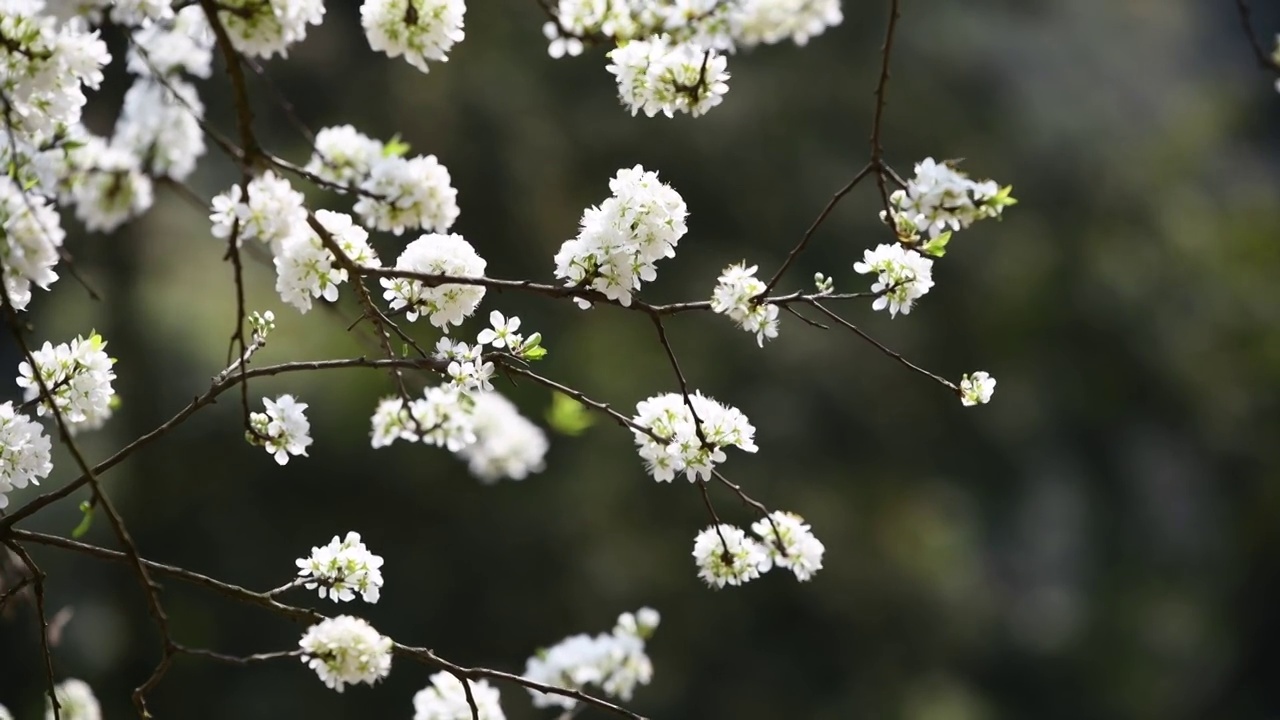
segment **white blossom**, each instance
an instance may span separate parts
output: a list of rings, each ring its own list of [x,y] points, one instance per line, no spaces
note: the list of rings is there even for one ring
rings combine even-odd
[[[328,545],[313,548],[310,557],[296,560],[299,577],[309,579],[304,585],[307,589],[317,589],[321,598],[327,596],[335,602],[351,601],[358,593],[366,603],[378,602],[383,579],[380,569],[384,562],[383,558],[370,552],[357,532],[351,531],[341,540],[335,535]]]
[[[128,148],[97,142],[89,142],[73,154],[81,176],[71,189],[76,208],[76,215],[90,231],[110,232],[126,221],[143,213],[152,205],[154,198],[151,178],[143,172],[139,156]]]
[[[4,705],[0,705],[0,720],[14,720],[12,713]]]
[[[680,393],[667,393],[639,402],[633,422],[657,436],[657,441],[647,433],[632,429],[641,459],[645,462],[648,471],[658,482],[669,482],[682,471],[690,482],[709,479],[715,466],[727,458],[724,448],[734,446],[750,453],[758,450],[753,439],[755,429],[740,411],[696,392],[688,397],[688,404]],[[699,422],[696,427],[690,405],[694,408]]]
[[[371,444],[374,449],[392,444],[395,440],[402,439],[413,443],[419,439],[416,426],[402,398],[391,396],[380,400],[371,418]]]
[[[915,301],[928,292],[934,285],[931,274],[933,261],[917,252],[895,243],[879,245],[876,249],[864,251],[864,259],[853,266],[859,274],[875,273],[878,278],[871,288],[872,292],[881,293],[873,303],[873,309],[881,310],[887,307],[892,317],[900,313],[905,315],[910,313]]]
[[[965,374],[960,384],[960,392],[962,404],[966,406],[973,406],[979,404],[985,404],[989,402],[994,392],[996,380],[983,370],[969,374]]]
[[[577,56],[582,54],[585,47],[579,38],[563,35],[558,24],[553,21],[549,21],[543,25],[543,34],[549,42],[548,53],[551,57],[556,59],[566,56]]]
[[[687,230],[686,222],[687,208],[679,193],[659,180],[657,174],[638,165],[633,168],[619,170],[609,184],[613,195],[598,206],[584,210],[578,237],[564,242],[555,256],[555,274],[566,286],[590,288],[625,306],[630,306],[632,293],[639,290],[642,283],[656,278],[656,262],[665,257],[674,257],[676,245]],[[585,309],[592,303],[575,296],[575,302]]]
[[[324,0],[220,0],[218,17],[236,49],[250,56],[269,58],[277,54],[286,57],[289,46],[305,39],[308,25],[318,25],[322,22],[325,11]]]
[[[83,87],[96,89],[103,80],[102,68],[112,59],[96,30],[89,30],[80,22],[61,23],[53,16],[42,12],[45,3],[35,0],[6,0],[0,8],[0,91],[5,101],[9,137],[37,147],[61,128],[78,123],[86,100]]]
[[[383,159],[384,144],[359,132],[351,125],[322,128],[316,135],[314,152],[305,169],[331,183],[344,186],[355,186],[368,177],[374,165]]]
[[[936,162],[932,157],[915,164],[915,176],[907,181],[907,187],[896,191],[890,195],[894,225],[919,228],[934,239],[947,230],[956,231],[966,228],[980,219],[1001,216],[1003,208],[1016,202],[1009,194],[1011,187],[1002,188],[992,180],[973,181],[950,162]],[[882,210],[881,219],[890,220]]]
[[[714,312],[727,315],[745,331],[756,334],[758,344],[762,347],[766,339],[772,339],[778,335],[779,315],[778,305],[769,303],[757,303],[752,300],[766,290],[764,282],[755,277],[757,266],[746,267],[745,262],[730,266],[724,270],[712,295],[711,308]]]
[[[477,711],[472,710],[463,682],[451,673],[442,671],[435,674],[430,678],[431,684],[416,693],[413,698],[414,713],[413,720],[506,720],[501,708],[499,690],[484,680],[468,680],[471,698]]]
[[[382,278],[381,283],[385,290],[384,296],[393,311],[404,309],[406,318],[412,321],[425,314],[430,324],[445,330],[451,325],[458,325],[475,311],[485,294],[485,288],[478,285],[444,284],[433,287],[418,280],[399,278]],[[428,274],[475,278],[483,277],[487,263],[464,238],[458,235],[428,234],[421,237],[408,245],[397,260],[395,269]]]
[[[50,438],[45,434],[42,427],[27,416],[15,410],[12,401],[0,405],[0,508],[6,507],[9,501],[7,493],[16,488],[24,488],[29,484],[39,484],[39,480],[48,477],[52,470]]]
[[[359,186],[365,192],[356,203],[353,210],[369,227],[399,235],[407,229],[420,229],[441,234],[451,228],[460,212],[456,202],[457,191],[451,186],[451,177],[446,167],[440,164],[434,155],[406,159],[398,157],[381,158],[374,163],[367,178]]]
[[[183,180],[194,170],[197,160],[206,150],[199,120],[204,114],[204,107],[193,85],[175,78],[162,82],[144,77],[137,80],[126,94],[111,144],[135,158],[144,158],[151,174]]]
[[[364,0],[361,10],[361,21],[371,48],[393,58],[403,55],[410,64],[425,73],[429,71],[428,61],[446,62],[453,45],[464,40],[464,16],[466,8],[463,0]]]
[[[471,397],[450,384],[425,388],[422,397],[409,401],[407,408],[402,398],[391,396],[380,401],[372,417],[372,447],[377,448],[386,446],[399,439],[411,442],[419,441],[455,452],[476,442],[476,437],[473,414],[474,403]]]
[[[17,385],[24,390],[24,400],[29,402],[41,395],[41,383],[51,395],[53,404],[71,433],[100,428],[111,415],[115,393],[112,385],[115,375],[112,369],[115,359],[108,357],[105,351],[106,342],[96,333],[87,338],[77,337],[74,341],[53,346],[49,341],[32,353],[36,368],[25,360],[20,363]],[[49,397],[43,397],[37,407],[37,414],[43,416],[50,411]]]
[[[277,272],[276,288],[282,299],[304,313],[310,310],[313,298],[322,298],[330,302],[338,300],[338,286],[348,279],[348,271],[344,269],[311,226],[299,226],[298,231],[278,242],[274,262]],[[343,213],[320,210],[315,213],[316,220],[326,230],[348,259],[362,266],[377,266],[378,258],[368,241],[368,231],[352,223],[351,217]]]
[[[54,693],[59,705],[58,715],[55,716],[52,704],[46,699],[45,720],[53,720],[56,716],[62,720],[102,720],[103,716],[100,705],[88,683],[78,679],[70,678],[56,684]]]
[[[275,401],[264,397],[265,413],[255,412],[250,414],[249,422],[252,432],[246,433],[246,438],[251,444],[262,445],[275,459],[281,466],[288,462],[289,455],[306,456],[306,448],[313,442],[309,435],[310,425],[303,411],[309,406],[304,403],[298,403],[293,396],[288,394],[279,396]]]
[[[129,72],[142,76],[162,75],[167,76],[183,71],[198,77],[207,78],[211,73],[212,51],[215,39],[202,8],[194,3],[178,11],[169,22],[155,22],[144,25],[133,32],[127,62]]]
[[[211,218],[214,238],[229,239],[238,220],[238,238],[240,242],[258,240],[270,246],[275,255],[280,244],[294,234],[304,232],[307,216],[303,194],[293,189],[289,181],[268,170],[247,184],[247,200],[241,186],[237,184],[213,198]]]
[[[513,349],[519,348],[523,338],[516,332],[521,324],[520,318],[513,316],[507,319],[500,311],[494,310],[489,316],[492,327],[482,330],[477,336],[476,342],[481,345],[490,345],[498,349],[509,347]]]
[[[446,386],[426,387],[422,397],[411,402],[409,410],[417,426],[421,441],[427,444],[445,448],[452,452],[457,452],[476,441],[472,399],[454,387]]]
[[[805,46],[811,37],[822,34],[826,29],[840,24],[843,19],[839,0],[741,0],[732,14],[731,22],[735,39],[742,45],[771,44],[790,39],[800,46]]]
[[[467,462],[471,473],[485,482],[493,482],[504,477],[520,481],[531,473],[543,470],[545,466],[544,459],[549,446],[546,434],[536,425],[520,414],[516,407],[504,396],[496,392],[486,392],[473,395],[472,421],[476,440],[458,451],[458,455]]]
[[[738,527],[726,524],[706,528],[695,537],[693,556],[699,569],[699,577],[710,586],[722,588],[726,585],[740,585],[756,578],[771,567],[770,559],[764,547]]]
[[[326,619],[310,627],[302,637],[299,644],[303,652],[302,661],[314,670],[325,685],[341,693],[348,684],[365,683],[371,685],[386,677],[390,672],[393,647],[392,639],[381,635],[364,620],[349,615]]]
[[[524,678],[544,684],[574,690],[582,690],[591,684],[598,687],[607,695],[629,702],[636,686],[650,684],[653,672],[652,664],[645,651],[646,640],[651,637],[661,619],[657,611],[645,607],[633,614],[628,612],[620,615],[612,632],[593,637],[585,634],[571,635],[550,648],[540,650],[527,660]],[[573,698],[530,690],[535,707],[558,707],[572,710],[578,703]]]
[[[816,571],[821,569],[825,547],[812,533],[809,525],[799,516],[792,513],[778,511],[752,524],[752,531],[761,538],[762,545],[773,565],[791,570],[799,581],[808,581]]]
[[[635,115],[642,111],[651,118],[660,112],[671,118],[677,112],[684,112],[696,117],[705,113],[720,103],[728,89],[727,58],[717,51],[691,43],[672,43],[669,36],[663,35],[644,40],[631,40],[607,53],[611,62],[606,69],[615,76],[621,102]]]
[[[58,213],[44,198],[31,193],[25,194],[11,178],[4,176],[0,178],[0,261],[3,265],[3,277],[6,293],[15,311],[25,309],[31,298],[31,284],[46,290],[59,277],[52,269],[59,260],[58,248],[63,244],[65,236]]]

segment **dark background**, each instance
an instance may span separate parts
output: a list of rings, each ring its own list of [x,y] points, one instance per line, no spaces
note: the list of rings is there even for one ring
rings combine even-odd
[[[625,432],[603,421],[579,438],[554,437],[546,471],[523,482],[482,487],[445,451],[414,445],[370,450],[367,418],[390,381],[373,370],[297,375],[252,384],[253,398],[290,391],[309,404],[315,445],[283,469],[243,440],[235,394],[105,476],[145,556],[261,590],[284,583],[308,548],[354,528],[386,562],[383,601],[320,609],[359,614],[399,641],[432,647],[451,660],[520,672],[529,653],[570,633],[607,631],[619,612],[653,605],[664,618],[650,649],[657,675],[630,705],[651,718],[984,720],[1002,718],[1276,718],[1280,708],[1275,651],[1280,571],[1280,289],[1280,97],[1252,59],[1231,3],[1182,0],[917,1],[904,3],[884,131],[888,160],[906,175],[921,157],[964,158],[968,171],[1014,185],[1018,206],[957,236],[935,273],[937,287],[904,319],[849,304],[846,315],[891,346],[947,377],[983,368],[1000,380],[992,405],[970,409],[845,332],[819,332],[784,314],[781,337],[763,349],[721,317],[682,315],[669,328],[691,384],[745,411],[758,428],[759,454],[732,453],[725,472],[771,506],[804,514],[827,547],[826,567],[807,585],[775,573],[745,587],[711,592],[699,582],[688,553],[707,515],[693,486],[648,480]],[[745,258],[769,275],[836,189],[864,164],[886,2],[846,2],[844,24],[800,48],[782,44],[731,58],[731,92],[703,119],[632,118],[618,105],[601,50],[561,62],[547,58],[536,2],[471,2],[464,43],[426,75],[366,48],[353,2],[331,2],[325,24],[269,71],[312,128],[347,123],[383,140],[395,133],[448,166],[460,195],[459,231],[479,249],[494,277],[552,279],[552,255],[618,167],[644,163],[684,195],[691,231],[644,296],[654,302],[706,298],[723,266]],[[75,237],[69,246],[106,301],[93,304],[68,276],[34,302],[35,340],[60,342],[97,327],[110,343],[123,405],[114,421],[82,443],[94,461],[173,415],[222,367],[235,314],[230,271],[202,213],[161,188],[155,210],[116,236]],[[133,716],[128,693],[152,671],[160,645],[139,590],[124,568],[37,546],[52,606],[75,611],[55,655],[58,674],[90,681],[110,718]],[[384,684],[333,694],[296,660],[238,669],[182,657],[151,699],[158,718],[405,717],[431,670],[398,660]],[[489,294],[483,307],[520,315],[551,351],[541,370],[621,409],[677,386],[646,318],[607,307],[587,312],[541,297]],[[243,654],[294,647],[303,627],[170,581],[164,598],[180,642]],[[850,265],[885,237],[870,184],[839,206],[782,286],[807,288],[815,270],[834,276],[838,290],[865,289]],[[255,363],[360,355],[366,348],[341,330],[354,309],[299,315],[276,298],[270,266],[251,266],[250,308],[277,310],[279,329]],[[1,700],[21,718],[40,716],[42,672],[29,608],[0,621]],[[302,163],[308,151],[256,80],[257,125],[269,148]],[[191,184],[206,199],[235,182],[235,168],[212,152]],[[219,69],[201,88],[211,121],[233,130],[226,80]],[[21,526],[66,535],[79,519],[68,500]],[[94,102],[89,124],[106,133],[125,83],[118,77]],[[539,420],[550,398],[537,387],[501,387]],[[509,718],[536,718],[521,688],[501,687]],[[747,524],[752,515],[719,489],[713,494],[726,521]],[[1269,45],[1280,11],[1258,2],[1257,26]],[[45,490],[77,475],[64,451]],[[374,238],[388,263],[411,236]],[[345,199],[313,193],[314,206],[348,210]],[[101,518],[87,540],[114,543]]]

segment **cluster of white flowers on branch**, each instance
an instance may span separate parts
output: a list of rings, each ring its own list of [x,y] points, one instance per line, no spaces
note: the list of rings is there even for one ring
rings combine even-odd
[[[597,686],[608,696],[626,701],[631,699],[637,685],[648,685],[653,676],[653,666],[645,650],[646,641],[652,636],[660,621],[660,613],[646,606],[635,613],[621,613],[611,633],[592,636],[581,634],[570,636],[549,648],[540,650],[527,661],[524,677],[542,684],[577,690],[590,686]],[[530,690],[536,707],[561,707],[567,710],[575,708],[578,704],[575,698]]]
[[[327,596],[335,602],[351,601],[358,593],[365,602],[374,603],[378,601],[383,583],[383,578],[380,569],[383,564],[383,558],[370,552],[357,532],[351,531],[342,541],[335,535],[328,545],[313,548],[310,556],[296,561],[299,576],[307,589],[317,589],[321,598]]]
[[[619,170],[609,184],[612,195],[603,202],[584,211],[578,236],[563,243],[555,257],[555,275],[570,287],[593,289],[627,307],[634,292],[639,290],[642,283],[656,279],[656,262],[661,259],[674,257],[677,244],[687,231],[687,207],[678,192],[658,179],[658,175],[638,165],[632,168]],[[592,303],[580,297],[574,297],[580,307],[589,308]]]
[[[676,393],[668,393],[652,397],[637,404],[633,433],[640,456],[653,478],[659,482],[671,482],[678,473],[683,473],[690,482],[709,479],[716,465],[728,458],[723,448],[732,446],[751,453],[758,451],[753,438],[756,430],[741,411],[696,392],[687,396]]]
[[[739,585],[756,578],[776,566],[791,570],[799,581],[807,581],[821,567],[825,547],[813,534],[801,517],[792,513],[778,511],[752,524],[752,530],[760,540],[753,538],[740,528],[724,523],[704,529],[695,539],[693,556],[699,569],[699,576],[709,585],[719,588],[729,585]]]
[[[773,44],[789,39],[802,46],[811,38],[843,22],[839,0],[560,0],[550,8],[553,20],[543,25],[550,55],[555,58],[580,55],[586,42],[607,42],[616,46],[606,54],[611,61],[606,70],[615,76],[621,102],[634,114],[642,111],[651,118],[660,112],[671,118],[678,112],[699,116],[719,104],[728,90],[727,53],[761,44]]]

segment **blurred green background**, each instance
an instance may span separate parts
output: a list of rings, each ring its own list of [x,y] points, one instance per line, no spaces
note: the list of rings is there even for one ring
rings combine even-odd
[[[907,319],[846,305],[847,316],[892,347],[948,378],[983,368],[1000,380],[992,405],[970,409],[845,332],[814,330],[784,313],[781,337],[763,349],[722,317],[687,314],[668,325],[690,383],[746,412],[758,429],[759,454],[732,453],[725,472],[771,506],[804,514],[827,547],[826,567],[807,585],[776,573],[744,587],[711,592],[697,580],[689,550],[707,515],[692,485],[656,485],[642,470],[629,434],[604,421],[579,438],[554,437],[545,473],[485,488],[444,450],[402,444],[371,451],[367,418],[391,382],[373,370],[287,376],[251,385],[253,398],[290,391],[309,403],[315,446],[283,469],[244,440],[233,395],[105,477],[144,554],[258,590],[281,585],[312,546],[354,529],[387,561],[382,602],[320,609],[361,614],[383,632],[457,661],[520,672],[529,653],[570,633],[607,631],[619,612],[651,605],[664,617],[650,648],[657,675],[630,705],[651,718],[986,720],[1022,718],[1280,718],[1280,391],[1280,99],[1249,53],[1232,4],[1179,0],[912,1],[904,3],[883,134],[889,162],[906,175],[921,157],[966,158],[964,169],[1014,186],[1018,207],[958,235],[935,272],[936,287]],[[600,49],[561,62],[547,58],[536,2],[471,2],[464,43],[426,75],[366,48],[353,2],[330,2],[325,24],[268,70],[311,127],[349,123],[382,140],[396,134],[449,167],[463,212],[457,226],[502,278],[552,279],[552,255],[619,166],[656,168],[688,201],[690,232],[644,297],[655,302],[707,298],[721,268],[744,258],[770,274],[829,198],[864,162],[886,2],[846,2],[844,24],[800,48],[783,44],[732,57],[729,96],[704,119],[631,118],[618,104]],[[68,278],[35,302],[36,340],[60,342],[97,327],[111,343],[123,407],[106,429],[83,439],[96,460],[177,412],[222,368],[235,311],[230,269],[203,213],[161,188],[156,209],[118,235],[72,238],[80,269],[106,298],[95,304]],[[111,719],[133,716],[128,693],[151,672],[160,646],[137,585],[124,568],[37,546],[52,607],[74,610],[55,655],[58,673],[91,682]],[[158,718],[405,717],[431,670],[398,660],[384,684],[332,693],[295,660],[242,669],[182,657],[151,699]],[[677,389],[650,323],[640,314],[491,292],[483,307],[521,316],[552,352],[539,369],[625,411],[647,396]],[[294,647],[303,627],[170,581],[164,596],[179,642],[242,654]],[[360,355],[366,348],[342,329],[354,306],[300,316],[277,299],[270,266],[250,263],[249,307],[276,310],[280,327],[255,363]],[[885,237],[870,184],[838,207],[781,289],[805,289],[816,270],[835,277],[837,290],[865,289],[850,265]],[[40,717],[42,673],[29,607],[0,621],[0,700],[21,717]],[[255,79],[258,127],[270,149],[302,163],[309,151]],[[206,199],[235,182],[236,169],[212,152],[191,184]],[[201,86],[211,122],[234,128],[222,70]],[[90,126],[107,133],[126,80],[115,75],[90,112]],[[69,500],[21,526],[66,535],[79,519]],[[501,385],[529,416],[539,420],[551,400],[538,387]],[[537,718],[522,689],[501,687],[509,718]],[[745,525],[752,516],[726,493],[714,492],[723,519]],[[1280,28],[1280,7],[1257,2],[1259,32]],[[374,238],[388,261],[413,236]],[[76,476],[64,452],[46,489]],[[315,192],[313,206],[348,210],[345,199]],[[101,517],[86,540],[114,543]]]

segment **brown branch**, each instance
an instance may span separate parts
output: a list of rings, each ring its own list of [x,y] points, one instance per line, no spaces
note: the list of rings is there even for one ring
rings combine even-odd
[[[1255,57],[1260,67],[1280,75],[1280,64],[1272,55],[1268,54],[1261,43],[1253,26],[1252,17],[1252,10],[1247,0],[1235,0],[1241,22],[1242,29],[1246,36]]]
[[[514,684],[543,693],[559,695],[635,720],[647,720],[645,717],[602,699],[580,691],[543,684],[514,674],[487,668],[461,666],[444,659],[428,648],[408,646],[397,642],[393,646],[396,653],[442,669],[460,678],[473,679],[492,679]],[[267,594],[253,591],[181,568],[147,560],[141,560],[145,566],[156,573],[212,590],[241,602],[263,608],[293,620],[314,623],[327,618],[324,614],[311,610],[279,603]],[[16,539],[61,548],[112,561],[131,562],[125,553],[60,537],[15,528],[10,534]],[[228,657],[206,651],[197,653],[175,644],[176,651],[200,655],[223,661]],[[266,654],[274,657],[281,654]]]
[[[45,607],[44,588],[45,575],[23,547],[13,540],[5,540],[4,544],[21,559],[29,574],[28,578],[33,585],[34,599],[39,626],[41,650],[46,679],[46,685],[54,720],[61,718],[61,706],[56,697],[56,684],[49,635],[49,624]]]

